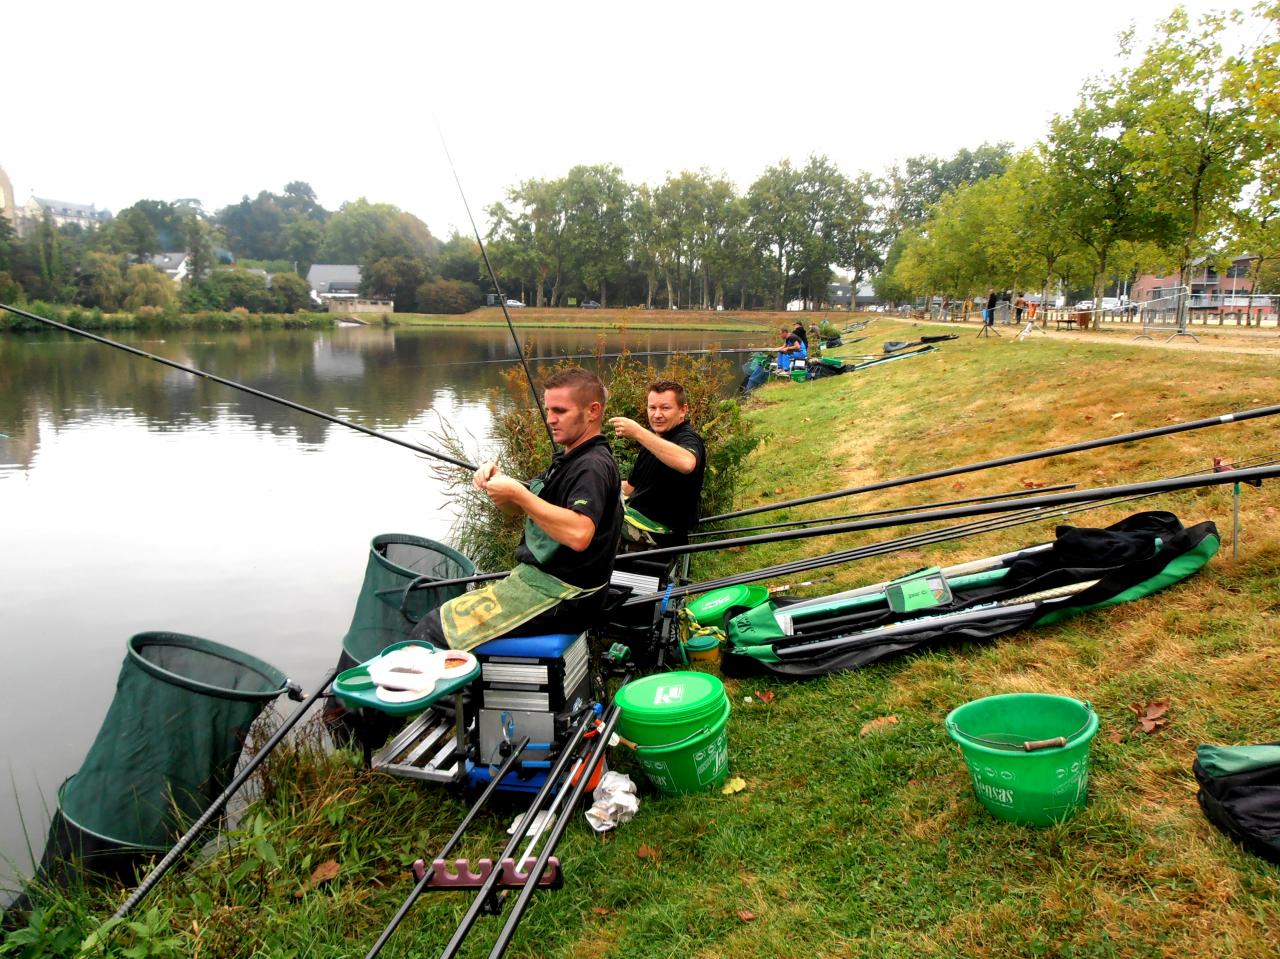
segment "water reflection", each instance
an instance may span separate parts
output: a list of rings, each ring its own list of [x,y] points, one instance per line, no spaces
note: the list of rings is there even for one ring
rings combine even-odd
[[[3,770],[14,786],[0,803],[0,859],[28,869],[18,807],[34,843],[41,843],[59,782],[77,768],[105,712],[128,637],[143,630],[169,630],[205,637],[257,654],[304,684],[313,683],[335,659],[362,578],[368,542],[377,534],[394,531],[447,539],[452,516],[428,463],[408,450],[100,344],[58,335],[0,337],[0,561],[0,629],[12,681],[0,701]],[[488,393],[502,386],[503,364],[483,361],[516,357],[505,330],[402,330],[363,327],[329,332],[283,331],[112,337],[163,356],[428,447],[442,417],[463,436],[485,437],[489,424]],[[743,337],[664,331],[604,340],[605,350],[697,348],[743,341]],[[537,331],[533,345],[538,356],[591,351],[597,346],[593,331]]]

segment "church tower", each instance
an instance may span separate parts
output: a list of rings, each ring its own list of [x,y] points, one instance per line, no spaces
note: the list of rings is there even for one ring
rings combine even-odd
[[[17,230],[17,211],[11,182],[4,170],[0,166],[0,211],[9,222],[10,226]]]

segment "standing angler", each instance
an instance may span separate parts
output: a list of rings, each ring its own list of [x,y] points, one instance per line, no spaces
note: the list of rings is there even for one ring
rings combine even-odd
[[[649,430],[627,417],[613,417],[608,423],[620,437],[634,440],[642,446],[628,479],[622,484],[622,491],[629,497],[628,506],[636,512],[668,528],[670,533],[650,533],[656,545],[661,547],[687,544],[689,530],[696,525],[706,463],[706,450],[702,439],[688,422],[689,407],[686,392],[681,383],[661,379],[650,386],[647,396],[647,414]]]
[[[619,471],[601,428],[607,393],[598,376],[577,367],[560,371],[546,380],[544,397],[547,419],[554,441],[563,447],[544,472],[526,486],[502,473],[495,462],[484,463],[474,474],[473,481],[506,516],[525,516],[524,533],[516,553],[517,565],[506,577],[459,596],[422,617],[411,638],[464,650],[508,634],[527,635],[580,632],[592,624],[603,606],[623,523]]]

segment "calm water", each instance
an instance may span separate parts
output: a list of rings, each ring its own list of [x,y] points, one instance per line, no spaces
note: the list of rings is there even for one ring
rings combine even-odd
[[[4,785],[0,787],[0,887],[15,869],[30,871],[25,833],[39,852],[59,784],[78,767],[109,704],[127,638],[143,630],[168,630],[206,637],[258,655],[310,688],[336,659],[363,575],[369,540],[381,532],[404,532],[445,540],[453,517],[426,462],[411,451],[86,340],[59,335],[0,338],[0,618],[7,673],[0,709]],[[489,421],[487,399],[506,364],[516,354],[506,331],[389,330],[356,327],[328,332],[166,333],[163,338],[119,335],[131,345],[430,447],[442,418],[468,438],[468,458],[480,460]],[[741,346],[750,336],[667,331],[608,335],[606,349],[659,350]],[[591,352],[595,332],[531,332],[537,355]]]

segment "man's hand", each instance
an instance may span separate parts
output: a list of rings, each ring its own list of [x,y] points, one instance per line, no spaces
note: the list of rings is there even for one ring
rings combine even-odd
[[[482,489],[486,492],[493,503],[501,510],[509,513],[514,509],[520,509],[522,496],[529,495],[526,487],[518,481],[504,474],[498,473],[489,477]]]
[[[641,424],[627,417],[617,416],[609,419],[608,424],[619,437],[626,439],[637,439],[642,433],[649,432]]]
[[[479,490],[486,491],[490,480],[502,474],[496,462],[491,461],[485,463],[478,468],[473,475],[473,485]]]

